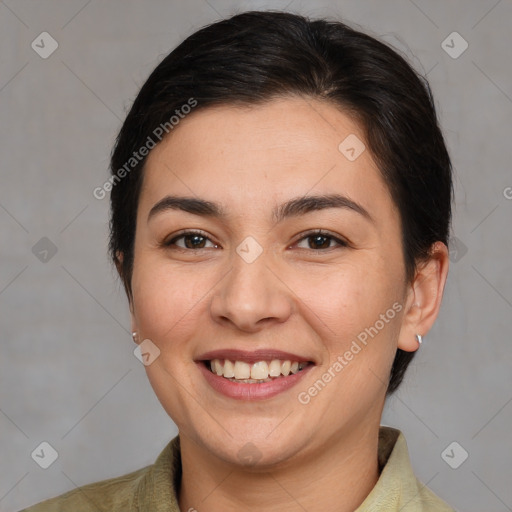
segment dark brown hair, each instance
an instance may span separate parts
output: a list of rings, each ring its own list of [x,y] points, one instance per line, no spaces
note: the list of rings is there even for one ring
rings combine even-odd
[[[322,19],[312,20],[302,16],[278,11],[252,11],[242,13],[209,25],[192,34],[162,60],[143,85],[131,108],[118,135],[111,159],[112,186],[111,199],[110,251],[130,299],[137,209],[146,156],[132,160],[135,153],[155,139],[155,133],[172,132],[172,117],[181,116],[183,106],[195,101],[194,112],[215,105],[260,104],[275,98],[300,95],[330,102],[358,120],[364,130],[367,145],[378,166],[400,213],[406,277],[409,281],[413,279],[417,263],[428,258],[431,247],[438,240],[448,245],[453,192],[450,158],[439,126],[429,84],[398,53],[385,44],[340,22]],[[397,349],[387,393],[395,391],[415,353]],[[122,263],[117,257],[123,255]]]

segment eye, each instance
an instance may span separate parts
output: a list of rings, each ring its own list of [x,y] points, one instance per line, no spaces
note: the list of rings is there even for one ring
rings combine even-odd
[[[299,241],[300,242],[305,241],[309,247],[301,247],[303,248],[312,250],[321,249],[329,249],[336,248],[331,246],[331,242],[333,241],[342,247],[348,247],[349,244],[345,241],[333,235],[328,232],[321,230],[315,230],[303,234]]]
[[[186,250],[188,249],[197,250],[209,248],[205,245],[209,242],[213,245],[209,246],[218,249],[219,245],[211,241],[209,237],[204,233],[200,231],[185,231],[162,244],[166,247],[170,247],[174,246],[180,249]],[[320,250],[332,249],[336,247],[331,245],[333,241],[340,247],[348,247],[348,243],[340,238],[322,230],[315,230],[309,232],[303,233],[297,244],[300,248],[300,243],[307,243],[307,247],[301,247],[310,250]]]
[[[175,246],[181,249],[204,249],[209,247],[205,247],[206,241],[210,241],[215,249],[220,246],[212,242],[203,232],[197,231],[187,231],[181,233],[177,236],[168,241],[165,241],[163,245],[167,247]],[[183,240],[183,245],[178,244],[177,242]]]

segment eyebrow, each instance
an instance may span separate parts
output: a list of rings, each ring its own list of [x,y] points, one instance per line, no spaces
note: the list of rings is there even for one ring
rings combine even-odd
[[[287,218],[303,215],[310,212],[331,208],[339,208],[351,210],[361,215],[371,222],[375,222],[367,210],[361,205],[345,196],[338,194],[331,194],[329,195],[305,196],[294,198],[274,208],[272,212],[272,218],[274,222],[278,223]],[[221,205],[210,201],[191,197],[175,196],[168,195],[156,203],[151,209],[148,215],[148,223],[151,218],[160,213],[171,210],[179,210],[196,215],[216,218],[221,219],[227,219],[228,215]]]

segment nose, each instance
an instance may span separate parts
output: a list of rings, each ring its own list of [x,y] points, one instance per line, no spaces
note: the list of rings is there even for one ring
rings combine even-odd
[[[252,263],[247,262],[237,254],[234,255],[232,268],[220,282],[211,300],[211,315],[216,322],[235,327],[240,330],[248,332],[256,332],[273,323],[282,323],[289,318],[293,310],[293,301],[292,292],[280,278],[278,272],[270,267],[264,252]]]

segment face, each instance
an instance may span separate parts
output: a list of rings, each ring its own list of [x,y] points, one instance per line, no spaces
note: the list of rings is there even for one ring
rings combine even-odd
[[[182,434],[209,453],[235,465],[258,459],[260,465],[283,464],[322,450],[339,439],[353,437],[379,423],[390,370],[396,350],[408,288],[402,252],[399,213],[368,150],[364,150],[361,126],[333,105],[312,99],[290,98],[242,108],[229,106],[210,108],[190,114],[148,156],[138,210],[132,281],[133,301],[131,305],[133,328],[159,355],[145,369],[157,397]],[[208,360],[219,359],[216,368],[222,375],[212,374]],[[251,377],[254,382],[233,382],[232,373],[240,380]]]

